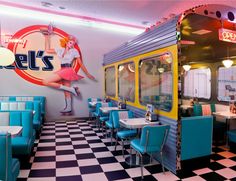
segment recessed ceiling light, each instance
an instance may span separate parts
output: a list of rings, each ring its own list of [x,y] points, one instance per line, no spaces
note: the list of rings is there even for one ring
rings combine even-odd
[[[148,21],[142,21],[141,24],[145,25],[149,25],[152,24]]]
[[[201,35],[206,34],[212,32],[212,31],[204,29],[200,29],[202,30],[198,30],[191,33]]]
[[[45,1],[43,1],[42,0],[41,5],[45,7],[49,7],[53,6],[53,4]]]
[[[67,9],[65,7],[61,6],[59,6],[59,9],[64,9],[62,10]]]

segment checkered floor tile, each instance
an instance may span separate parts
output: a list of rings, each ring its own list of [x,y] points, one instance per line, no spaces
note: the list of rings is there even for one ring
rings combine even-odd
[[[94,180],[98,181],[115,180],[122,180],[126,181],[135,180],[141,180],[141,176],[140,167],[131,167],[126,164],[121,152],[121,145],[118,144],[117,151],[114,151],[114,139],[112,146],[109,138],[104,137],[102,133],[94,126],[93,122],[81,120],[76,121],[46,122],[43,127],[40,139],[35,142],[35,146],[31,158],[27,161],[21,161],[21,168],[19,176],[17,180],[20,181],[26,180],[33,181],[81,181],[79,180],[90,181]],[[174,181],[178,180],[193,181],[210,180],[208,181],[236,180],[236,154],[228,151],[223,147],[213,149],[214,152],[211,156],[211,162],[208,168],[204,168],[196,170],[182,172],[177,175],[175,175],[167,170],[165,174],[162,173],[161,165],[157,163],[157,164],[150,166],[146,166],[144,169],[144,180],[151,181],[151,180],[166,181]],[[125,154],[129,154],[129,147],[127,144]]]

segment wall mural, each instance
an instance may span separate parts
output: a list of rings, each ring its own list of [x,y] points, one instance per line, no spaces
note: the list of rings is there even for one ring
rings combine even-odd
[[[62,30],[55,27],[51,25],[38,25],[30,26],[20,30],[8,39],[8,48],[15,53],[15,63],[9,66],[1,67],[0,68],[11,69],[15,70],[17,74],[27,81],[37,85],[48,86],[60,90],[64,91],[65,104],[65,108],[59,112],[66,114],[71,114],[72,110],[72,95],[80,96],[80,91],[78,86],[72,86],[72,81],[78,81],[84,77],[77,74],[80,69],[80,67],[89,79],[95,80],[95,78],[90,74],[85,66],[84,66],[81,52],[79,46],[78,46],[76,37],[68,34]]]

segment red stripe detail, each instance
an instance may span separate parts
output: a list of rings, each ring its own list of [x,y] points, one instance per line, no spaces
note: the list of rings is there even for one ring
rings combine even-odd
[[[84,16],[76,14],[67,13],[61,12],[45,9],[29,6],[19,4],[15,3],[9,2],[0,1],[0,4],[3,5],[18,8],[30,10],[42,12],[52,14],[64,16],[77,18],[80,19],[85,20],[98,22],[111,24],[123,26],[128,27],[134,28],[141,29],[145,30],[146,27],[135,25],[124,23],[108,20],[96,18],[94,17]]]

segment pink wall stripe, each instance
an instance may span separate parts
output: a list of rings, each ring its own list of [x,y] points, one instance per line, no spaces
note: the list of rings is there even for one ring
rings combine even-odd
[[[12,7],[24,9],[29,10],[38,11],[40,12],[52,14],[64,16],[76,18],[84,20],[98,22],[111,24],[123,26],[128,27],[140,29],[145,29],[145,27],[141,26],[134,25],[125,23],[118,22],[109,20],[101,19],[93,17],[79,15],[75,14],[60,12],[52,10],[48,10],[46,9],[40,8],[29,6],[19,4],[15,3],[9,2],[0,1],[0,5],[2,5]]]

